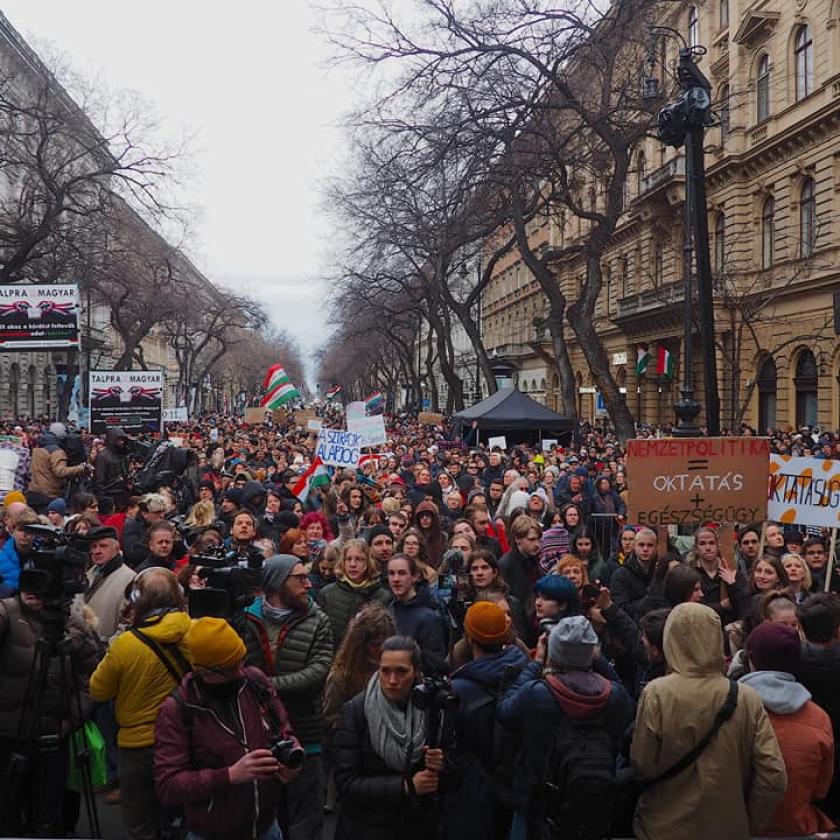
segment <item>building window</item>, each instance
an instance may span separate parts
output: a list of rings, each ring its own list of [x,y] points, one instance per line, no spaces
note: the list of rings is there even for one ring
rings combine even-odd
[[[628,259],[626,256],[621,258],[620,265],[621,280],[622,298],[626,298],[628,296],[629,282],[629,266]]]
[[[644,182],[646,175],[646,159],[643,151],[639,151],[637,158],[637,195],[641,195],[644,190]]]
[[[20,368],[18,363],[14,363],[10,366],[9,375],[10,399],[12,416],[16,418],[20,417],[20,403],[19,399],[20,393]]]
[[[795,62],[795,92],[797,101],[806,97],[813,91],[813,41],[809,26],[805,24],[798,27],[795,38],[794,54]]]
[[[688,43],[689,47],[694,47],[698,46],[700,42],[699,31],[699,17],[696,5],[689,8],[688,21]]]
[[[797,427],[805,425],[816,425],[818,417],[818,368],[815,356],[810,350],[804,350],[800,356],[796,365],[794,383],[796,391],[796,423]]]
[[[764,360],[758,372],[757,385],[759,396],[759,433],[763,434],[769,429],[775,428],[777,424],[776,412],[777,398],[777,369],[773,357],[768,355]]]
[[[714,254],[714,264],[715,272],[719,274],[723,274],[725,263],[725,213],[719,213],[716,220],[715,227]]]
[[[653,264],[653,276],[654,286],[657,287],[661,286],[663,282],[663,248],[661,243],[657,241],[654,243]]]
[[[720,0],[719,11],[719,25],[722,30],[729,25],[729,0]]]
[[[815,183],[812,178],[807,178],[802,186],[800,197],[800,256],[804,258],[811,256],[815,249],[817,233],[817,224]]]
[[[775,236],[775,202],[773,197],[768,197],[764,203],[762,210],[762,221],[761,225],[762,235],[762,267],[766,269],[772,267],[774,258]]]
[[[770,62],[769,55],[765,53],[760,58],[758,65],[756,80],[756,106],[757,122],[762,122],[768,118],[770,114]]]
[[[724,144],[730,132],[730,105],[729,101],[730,95],[730,90],[729,85],[725,85],[720,88],[719,97],[720,140],[722,146]]]

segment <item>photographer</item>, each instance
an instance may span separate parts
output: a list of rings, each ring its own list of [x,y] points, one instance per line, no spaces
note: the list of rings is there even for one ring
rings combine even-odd
[[[430,800],[433,794],[444,793],[449,769],[443,749],[426,747],[427,735],[426,714],[414,705],[412,690],[421,677],[420,650],[414,640],[399,635],[385,640],[380,656],[378,671],[371,677],[365,690],[343,706],[339,725],[333,740],[335,755],[335,780],[340,810],[335,840],[391,840],[397,836],[402,840],[423,840],[436,836],[435,811]]]
[[[106,429],[105,442],[105,448],[96,455],[94,466],[94,494],[100,498],[109,497],[114,501],[114,510],[121,512],[125,510],[129,498],[127,477],[128,473],[127,452],[128,435],[120,426],[113,426]]]
[[[49,430],[42,434],[37,445],[32,454],[31,467],[31,477],[27,493],[27,500],[41,512],[45,509],[50,500],[60,496],[68,479],[83,475],[88,471],[89,465],[83,463],[75,466],[68,466],[68,455],[65,447],[68,434],[65,425],[56,421],[50,425]]]
[[[155,783],[162,805],[182,808],[190,840],[208,838],[278,840],[283,836],[276,821],[284,785],[299,773],[300,747],[291,730],[287,715],[268,679],[257,669],[242,666],[246,647],[237,633],[224,619],[204,617],[195,622],[186,637],[193,671],[185,676],[178,689],[163,702],[155,729]]]

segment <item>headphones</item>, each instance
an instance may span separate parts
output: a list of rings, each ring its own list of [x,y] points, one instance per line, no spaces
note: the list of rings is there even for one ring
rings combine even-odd
[[[125,595],[126,599],[134,606],[138,603],[142,594],[140,582],[144,575],[153,571],[159,571],[165,567],[150,567],[137,574],[133,580],[128,585]],[[176,585],[178,588],[179,595],[182,599],[185,594],[182,585],[176,580]]]

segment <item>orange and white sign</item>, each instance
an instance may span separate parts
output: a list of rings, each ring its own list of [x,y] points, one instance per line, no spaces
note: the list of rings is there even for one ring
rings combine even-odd
[[[785,524],[797,524],[831,528],[840,527],[840,461],[836,460],[787,456],[772,454],[770,461],[770,472],[768,492],[768,519]]]

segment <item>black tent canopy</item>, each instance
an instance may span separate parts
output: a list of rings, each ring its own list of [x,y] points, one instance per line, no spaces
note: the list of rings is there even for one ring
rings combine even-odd
[[[453,418],[465,425],[471,425],[475,420],[482,438],[498,435],[505,435],[508,439],[508,443],[547,438],[554,438],[567,441],[574,430],[574,421],[557,413],[537,402],[513,387],[507,387],[500,390],[474,405],[455,414]]]

